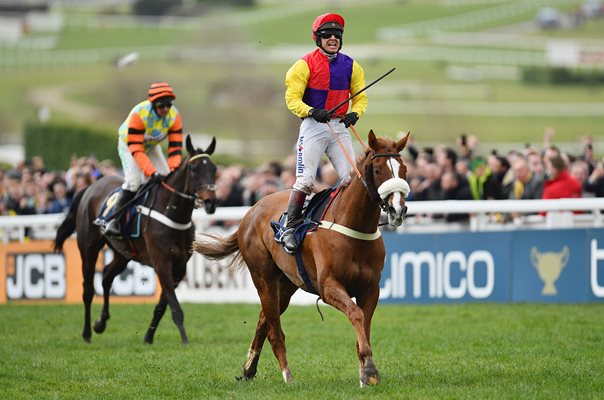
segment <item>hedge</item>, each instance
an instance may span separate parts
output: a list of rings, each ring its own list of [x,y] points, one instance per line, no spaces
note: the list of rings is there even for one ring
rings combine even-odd
[[[44,159],[46,167],[52,170],[64,170],[69,168],[72,157],[95,156],[98,160],[109,159],[120,165],[117,149],[117,132],[106,131],[80,126],[66,125],[51,123],[42,124],[36,123],[27,123],[25,127],[24,142],[26,159],[30,159],[34,156],[40,156]]]
[[[604,71],[595,69],[590,70],[566,68],[562,67],[526,67],[522,69],[522,82],[530,84],[541,84],[564,85],[584,85],[589,86],[604,83]]]

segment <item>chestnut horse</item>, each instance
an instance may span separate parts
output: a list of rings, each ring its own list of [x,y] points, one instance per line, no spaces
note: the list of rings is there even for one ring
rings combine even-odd
[[[280,192],[264,197],[247,212],[235,233],[225,238],[206,234],[198,235],[192,248],[210,260],[219,260],[234,254],[234,267],[240,267],[245,261],[260,298],[261,310],[255,333],[243,370],[242,379],[251,379],[256,375],[258,362],[264,342],[267,336],[280,366],[283,378],[287,384],[293,380],[286,356],[285,337],[281,327],[280,315],[286,311],[291,297],[298,288],[318,293],[321,299],[346,315],[356,331],[361,386],[379,384],[380,377],[373,360],[370,342],[371,320],[378,301],[380,288],[379,283],[385,260],[385,245],[378,229],[381,208],[387,213],[390,225],[401,225],[407,210],[405,199],[409,192],[409,186],[406,181],[406,168],[399,153],[405,148],[409,134],[398,141],[378,137],[370,130],[364,157],[358,159],[359,176],[354,176],[348,186],[344,188],[327,211],[319,229],[307,235],[300,248],[302,260],[313,288],[308,288],[299,274],[295,257],[286,253],[280,244],[275,241],[270,221],[277,221],[287,205],[290,191]]]
[[[109,295],[114,278],[126,269],[127,264],[131,259],[153,267],[158,276],[162,292],[144,339],[145,343],[153,343],[155,331],[169,304],[173,320],[178,327],[183,345],[188,342],[184,324],[184,315],[175,293],[175,288],[186,273],[186,264],[191,255],[191,245],[194,239],[194,227],[191,221],[193,209],[202,204],[208,214],[214,213],[216,207],[215,184],[216,167],[209,156],[214,152],[216,142],[215,137],[206,150],[196,149],[192,146],[190,136],[186,137],[187,156],[176,170],[166,177],[164,181],[151,187],[141,209],[141,232],[138,238],[108,237],[102,235],[98,226],[93,223],[99,214],[104,201],[123,181],[118,177],[104,177],[77,194],[67,216],[58,229],[54,245],[55,252],[61,251],[65,240],[75,231],[82,261],[83,283],[83,300],[85,308],[85,321],[82,336],[87,343],[91,341],[91,304],[93,299],[95,266],[99,253],[106,243],[114,250],[114,259],[104,267],[102,283],[104,294],[104,303],[100,317],[94,324],[94,331],[102,334],[110,317],[109,308]]]

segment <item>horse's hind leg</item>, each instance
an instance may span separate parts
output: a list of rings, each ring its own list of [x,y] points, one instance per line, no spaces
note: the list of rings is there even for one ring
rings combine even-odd
[[[252,378],[256,368],[260,354],[261,346],[267,336],[271,345],[273,352],[279,363],[284,381],[289,384],[293,379],[286,356],[285,337],[281,327],[280,316],[288,306],[290,298],[297,289],[283,274],[279,269],[273,266],[270,271],[265,271],[265,274],[261,276],[255,274],[250,270],[261,301],[262,309],[261,317],[259,321],[255,338],[248,354],[248,358],[244,368],[244,378],[248,373]],[[264,315],[266,322],[261,321]]]
[[[236,378],[239,380],[246,380],[253,379],[255,376],[257,371],[257,367],[264,342],[268,333],[268,327],[266,318],[261,310],[259,317],[254,338],[249,349],[245,364],[244,364],[242,376]]]
[[[247,380],[255,377],[257,371],[257,367],[261,353],[263,345],[268,334],[268,323],[263,311],[261,310],[254,338],[250,346],[245,364],[244,364],[242,376],[237,379],[243,379]],[[288,307],[291,297],[298,288],[293,284],[282,274],[280,285],[279,300],[280,314],[283,314]],[[281,330],[281,335],[285,337],[284,333]]]
[[[355,329],[357,336],[357,352],[361,367],[360,370],[360,380],[361,386],[370,385],[377,385],[380,381],[380,377],[372,358],[372,351],[370,346],[368,334],[372,315],[377,303],[379,295],[379,290],[370,289],[370,292],[364,296],[361,302],[363,309],[355,304],[340,283],[332,279],[327,279],[323,286],[323,301],[331,305],[345,314]]]
[[[94,322],[94,331],[99,334],[104,332],[107,320],[110,319],[109,306],[109,298],[112,284],[116,276],[125,270],[127,266],[128,260],[119,254],[116,253],[112,261],[105,266],[103,273],[103,282],[102,280],[104,302],[100,317]]]
[[[78,238],[78,246],[80,251],[82,263],[83,287],[83,301],[85,309],[84,328],[82,334],[82,336],[85,342],[90,343],[92,334],[91,325],[91,306],[94,295],[94,281],[95,267],[99,252],[104,244],[104,241],[96,240],[91,242],[92,244],[84,243],[82,237],[85,235],[80,235]]]
[[[83,286],[83,301],[85,309],[84,326],[82,336],[85,342],[90,343],[92,334],[91,325],[91,306],[94,295],[94,268],[96,261],[96,257],[90,261],[83,257],[82,258]]]
[[[166,310],[168,302],[165,294],[163,290],[159,301],[154,310],[153,318],[147,331],[144,339],[144,343],[152,344],[154,340],[154,335],[158,325],[164,314]]]

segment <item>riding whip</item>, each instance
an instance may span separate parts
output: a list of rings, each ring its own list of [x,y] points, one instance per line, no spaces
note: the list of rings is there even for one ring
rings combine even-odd
[[[360,90],[356,93],[352,95],[344,101],[339,104],[328,111],[328,114],[332,114],[340,107],[348,102],[359,94],[361,93],[382,79],[391,73],[397,68],[393,66],[393,68],[362,89]]]

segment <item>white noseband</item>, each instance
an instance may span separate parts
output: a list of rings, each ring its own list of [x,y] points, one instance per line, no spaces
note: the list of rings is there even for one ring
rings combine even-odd
[[[410,192],[410,187],[406,180],[401,178],[393,177],[382,183],[377,190],[380,197],[384,200],[391,194],[395,192],[401,192],[406,199]]]

